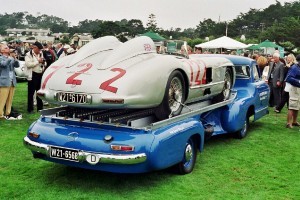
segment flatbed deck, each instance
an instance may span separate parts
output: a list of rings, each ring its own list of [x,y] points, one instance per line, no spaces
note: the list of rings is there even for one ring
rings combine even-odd
[[[112,110],[77,108],[66,106],[59,107],[42,110],[41,113],[42,117],[54,119],[69,120],[76,121],[84,123],[93,123],[110,125],[114,126],[129,127],[135,129],[151,130],[159,128],[164,126],[170,123],[174,123],[186,118],[190,117],[212,110],[229,104],[233,102],[236,96],[236,92],[232,92],[230,97],[228,100],[213,104],[210,100],[199,102],[192,103],[188,105],[184,105],[184,107],[181,114],[164,120],[157,120],[154,115],[154,109],[130,110],[123,109],[121,110]]]

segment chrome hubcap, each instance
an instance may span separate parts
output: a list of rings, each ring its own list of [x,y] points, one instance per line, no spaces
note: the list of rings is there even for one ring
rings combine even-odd
[[[185,156],[186,162],[189,162],[192,158],[193,154],[192,150],[192,146],[189,144],[188,144],[185,151]]]
[[[178,110],[181,105],[180,103],[181,103],[183,98],[182,83],[180,79],[176,77],[174,77],[171,82],[170,84],[169,93],[169,107],[171,111],[175,111]]]
[[[247,131],[247,122],[245,120],[244,126],[242,132],[243,136]]]

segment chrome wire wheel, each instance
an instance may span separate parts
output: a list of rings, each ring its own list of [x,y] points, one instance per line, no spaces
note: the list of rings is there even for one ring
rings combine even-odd
[[[176,111],[180,108],[182,100],[183,100],[183,89],[182,82],[178,77],[174,77],[171,81],[169,89],[169,96],[168,101],[169,107],[172,113]]]
[[[224,84],[223,90],[222,93],[223,91],[224,100],[225,100],[229,99],[232,86],[232,81],[230,69],[227,68],[225,73]]]
[[[176,116],[180,114],[182,110],[186,95],[185,82],[184,78],[181,72],[177,70],[174,70],[169,76],[166,87],[163,99],[160,105],[156,108],[155,113],[156,117],[161,120]]]

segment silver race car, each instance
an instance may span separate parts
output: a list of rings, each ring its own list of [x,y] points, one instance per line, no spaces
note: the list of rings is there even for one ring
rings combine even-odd
[[[123,109],[154,108],[156,116],[160,119],[163,119],[180,114],[184,104],[196,101],[211,99],[217,101],[221,101],[229,98],[231,89],[235,80],[235,71],[233,65],[228,59],[220,57],[199,57],[195,54],[189,55],[176,53],[168,53],[160,54],[156,52],[156,48],[153,41],[148,37],[144,36],[138,37],[123,43],[113,36],[108,36],[96,39],[84,46],[75,54],[64,57],[52,64],[45,72],[43,76],[41,88],[38,92],[39,97],[44,98],[47,102],[63,105],[67,105],[78,107],[108,109]]]

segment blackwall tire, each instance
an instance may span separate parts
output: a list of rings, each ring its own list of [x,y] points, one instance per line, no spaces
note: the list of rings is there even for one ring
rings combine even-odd
[[[246,119],[245,117],[243,128],[235,133],[235,137],[238,139],[242,139],[246,137],[248,132],[249,126],[249,117],[247,113]]]
[[[185,99],[186,90],[182,73],[176,70],[175,70],[169,76],[163,100],[159,107],[156,109],[155,114],[157,118],[161,120],[169,118],[170,115],[173,116],[179,115],[181,112],[183,107],[182,104],[184,103]]]
[[[182,161],[175,166],[177,173],[183,175],[187,174],[192,172],[196,163],[197,153],[196,143],[191,137],[186,143],[185,149],[183,153],[183,157]]]

